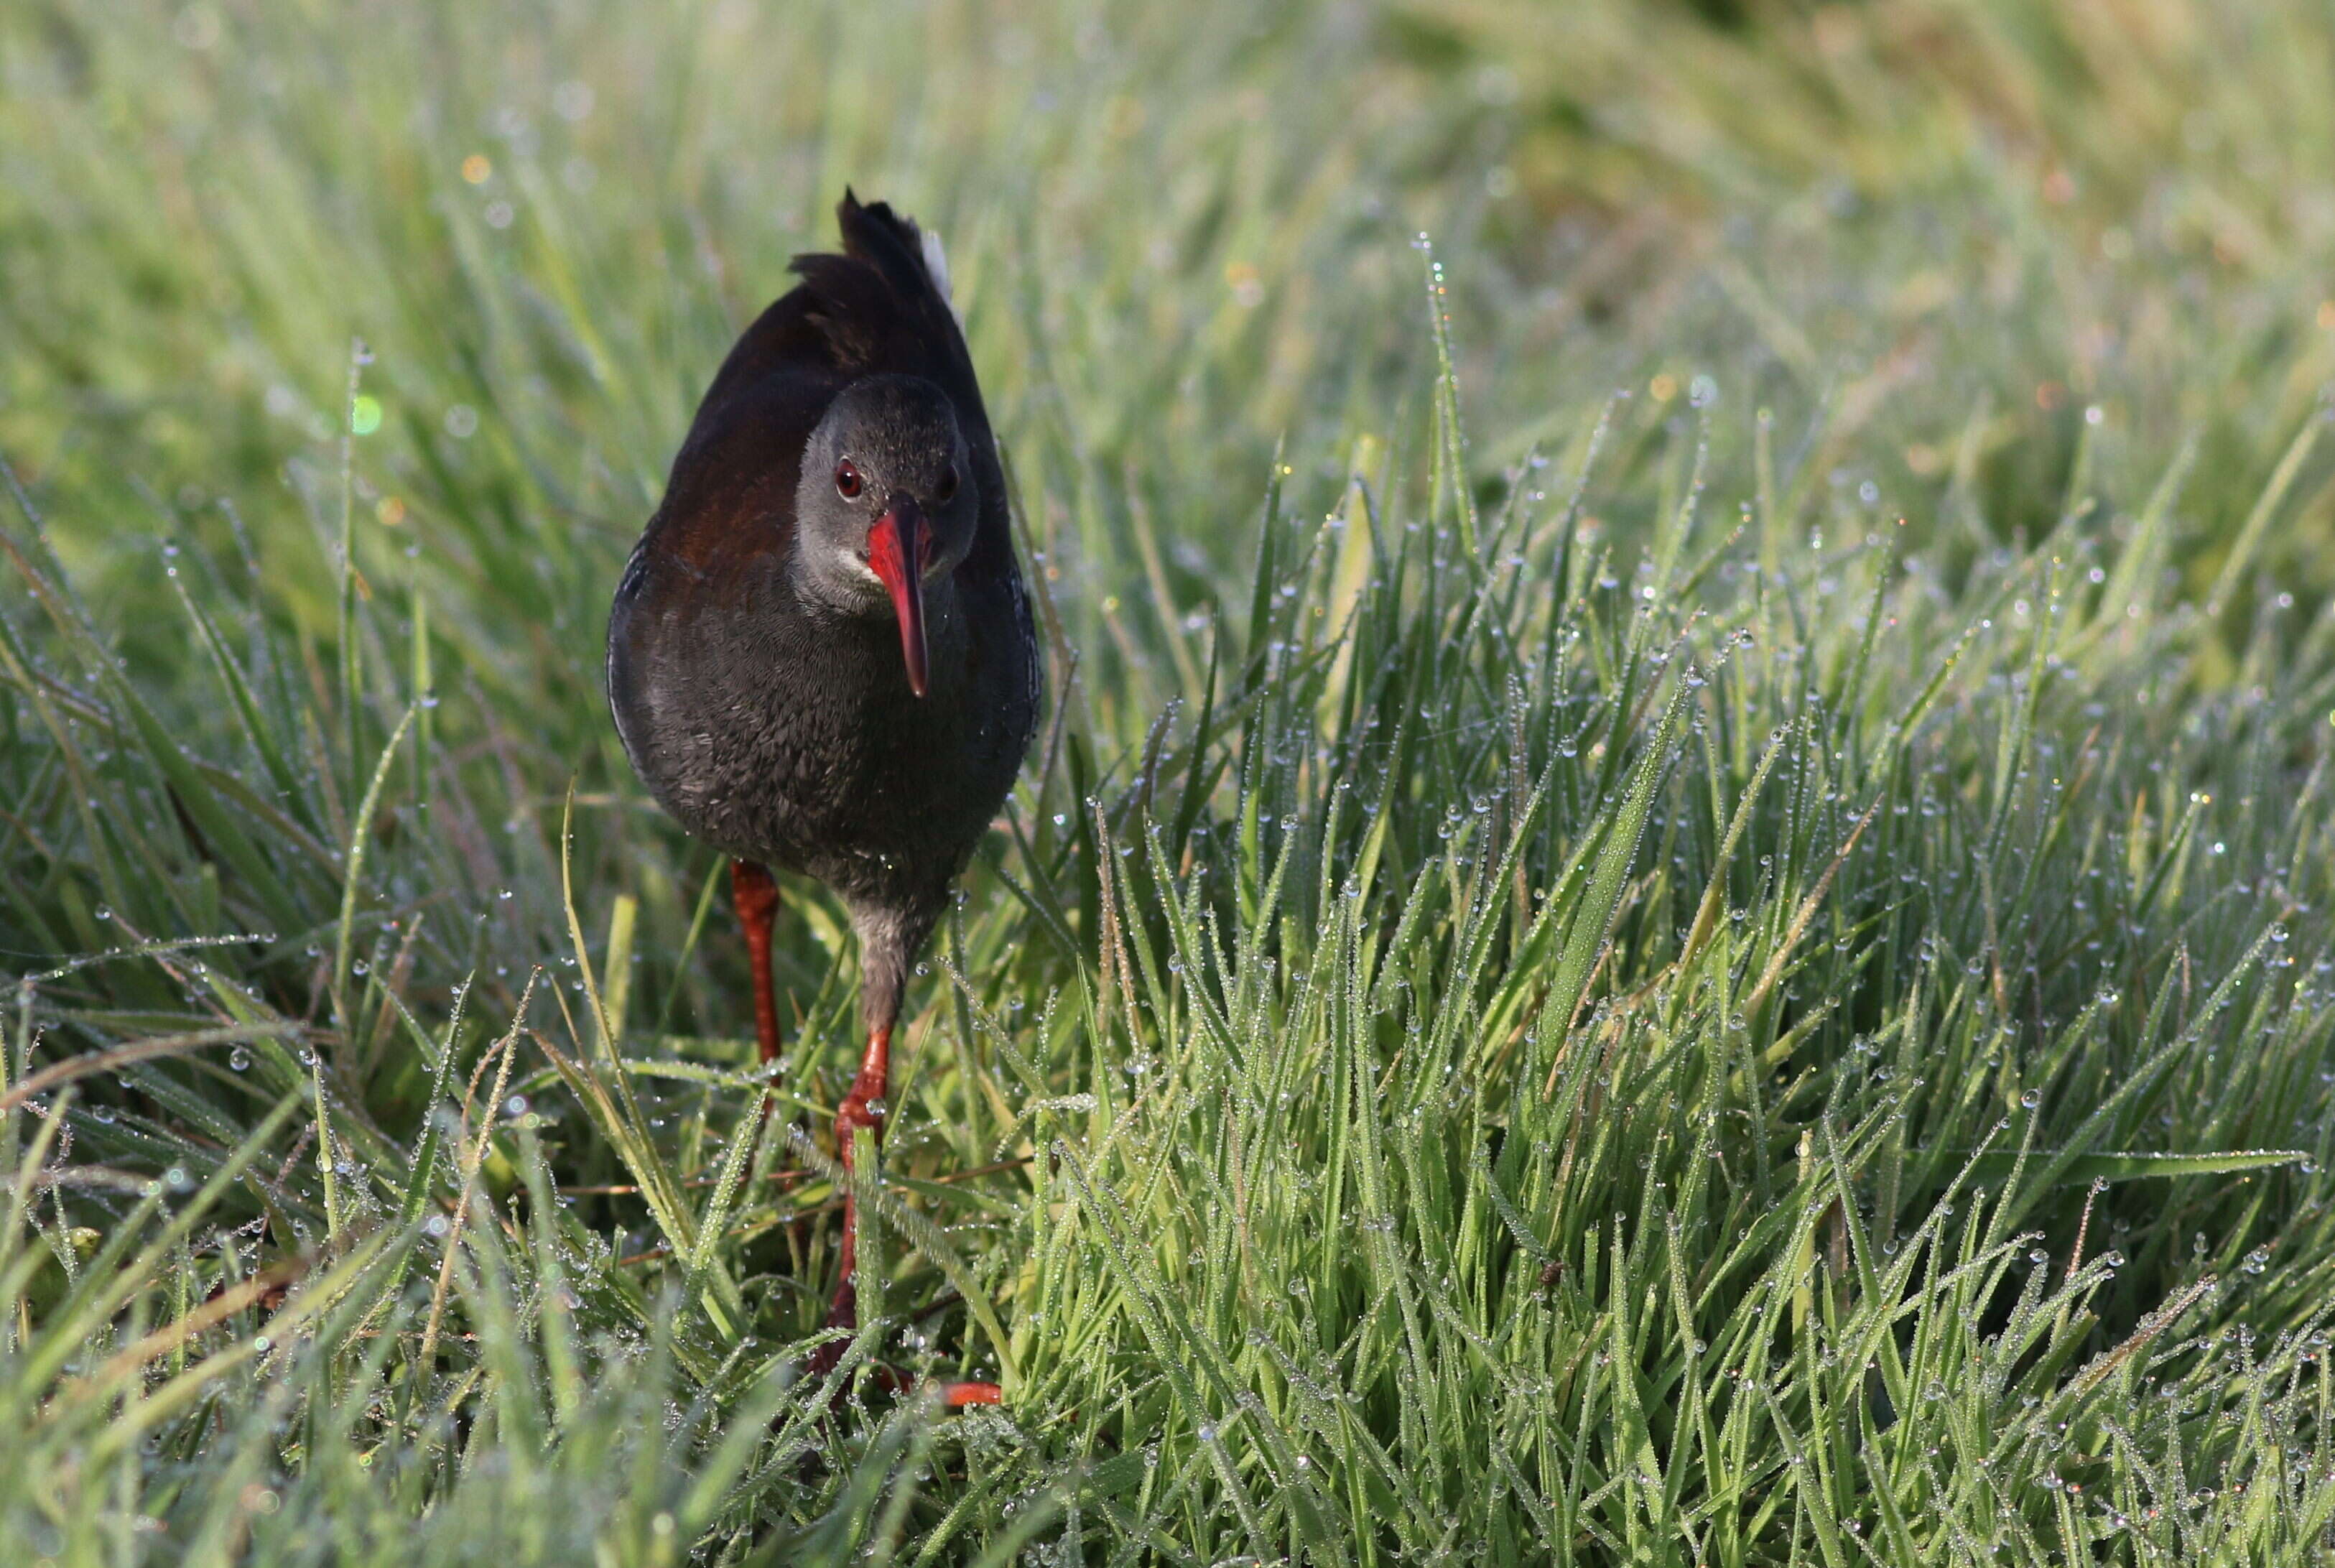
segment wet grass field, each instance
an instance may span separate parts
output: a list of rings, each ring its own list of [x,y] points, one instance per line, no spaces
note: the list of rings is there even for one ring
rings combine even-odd
[[[250,1564],[2303,1563],[2331,1549],[2335,1261],[2335,24],[2302,0],[1526,5],[742,5],[76,7],[19,0],[0,34],[0,1540],[12,1564]],[[828,1131],[856,1058],[855,953],[838,905],[789,883],[777,939],[788,1055],[765,1080],[722,868],[657,812],[624,763],[600,685],[606,602],[704,382],[849,184],[938,228],[1007,463],[1049,656],[1050,711],[1029,765],[914,985],[881,1169],[861,1172],[863,1331],[835,1379],[802,1379],[833,1286],[842,1196]],[[1003,1408],[951,1415],[886,1392],[874,1367],[1002,1381]]]

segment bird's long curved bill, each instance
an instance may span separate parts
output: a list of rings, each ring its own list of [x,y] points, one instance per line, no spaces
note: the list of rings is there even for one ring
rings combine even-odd
[[[922,698],[927,691],[927,662],[922,597],[923,569],[930,548],[930,529],[918,504],[906,497],[896,497],[873,525],[868,535],[868,566],[886,585],[896,610],[908,684],[916,696]]]

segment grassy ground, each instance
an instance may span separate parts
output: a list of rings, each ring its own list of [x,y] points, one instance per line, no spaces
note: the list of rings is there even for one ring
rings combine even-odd
[[[2335,479],[2322,388],[2335,373],[2335,32],[2305,0],[1523,5],[1252,7],[694,5],[67,7],[27,0],[0,14],[0,453],[10,466],[0,631],[0,1531],[11,1563],[1676,1563],[2304,1562],[2331,1550],[2335,1273]],[[713,864],[649,807],[615,749],[596,679],[606,600],[698,390],[848,181],[939,227],[1012,469],[1053,662],[1051,725],[916,991],[845,1393],[797,1379],[831,1287],[839,1201],[823,1134],[852,1060],[854,953],[832,905],[790,886],[779,943],[790,1040],[771,1135],[753,1147],[746,980]],[[1003,1380],[1006,1408],[944,1418],[858,1377],[868,1360]]]

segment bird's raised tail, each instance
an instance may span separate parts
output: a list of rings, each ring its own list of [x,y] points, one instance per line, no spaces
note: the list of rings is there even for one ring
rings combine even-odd
[[[847,257],[874,266],[900,305],[936,326],[935,306],[954,329],[959,323],[953,305],[945,249],[937,235],[925,229],[882,201],[862,204],[848,187],[836,210]],[[797,269],[809,278],[813,274],[798,261]]]
[[[880,373],[918,375],[939,383],[976,430],[969,432],[978,448],[990,440],[985,412],[949,289],[945,256],[938,239],[882,201],[863,204],[848,189],[837,209],[843,251],[798,254],[790,267],[801,280],[743,332],[709,388],[696,419],[707,425],[736,392],[772,373],[824,375],[837,384]]]
[[[913,258],[923,275],[923,283],[955,313],[945,247],[937,233],[895,211],[887,202],[860,203],[848,187],[837,210],[847,254],[876,262],[892,271],[903,252]]]

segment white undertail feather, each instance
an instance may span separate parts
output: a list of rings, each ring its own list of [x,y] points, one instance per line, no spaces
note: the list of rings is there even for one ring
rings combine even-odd
[[[951,295],[951,284],[945,250],[940,236],[932,229],[923,228],[919,230],[921,259],[931,282],[945,302],[949,304],[952,315],[956,315],[962,327],[962,318]]]

